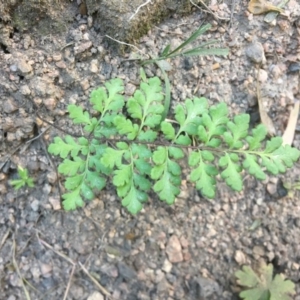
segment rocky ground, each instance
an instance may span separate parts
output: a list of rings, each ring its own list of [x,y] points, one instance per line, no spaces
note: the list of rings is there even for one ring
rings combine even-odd
[[[22,33],[15,31],[7,37],[11,46],[9,50],[4,46],[0,47],[0,89],[1,117],[0,140],[1,144],[0,201],[0,299],[129,299],[238,299],[239,288],[233,274],[245,264],[255,266],[261,261],[273,264],[277,273],[282,273],[296,284],[297,295],[300,295],[300,206],[297,192],[287,197],[281,181],[299,181],[300,169],[298,164],[283,177],[270,177],[261,183],[246,175],[245,190],[235,194],[220,182],[216,200],[210,201],[200,198],[191,185],[183,181],[181,193],[174,206],[169,206],[152,197],[139,215],[133,217],[122,208],[114,191],[108,187],[83,209],[66,213],[61,209],[56,168],[59,160],[50,157],[46,150],[53,137],[64,134],[40,119],[37,115],[60,128],[70,131],[72,127],[66,112],[67,104],[74,103],[87,107],[90,92],[110,78],[121,77],[125,82],[127,95],[133,94],[139,81],[139,66],[131,61],[123,61],[142,51],[143,55],[158,54],[168,43],[177,46],[202,24],[212,23],[212,29],[202,40],[217,39],[231,51],[228,57],[212,57],[176,58],[170,62],[173,68],[168,74],[172,85],[172,102],[176,103],[194,95],[207,97],[211,104],[226,101],[232,113],[250,111],[254,123],[258,115],[256,81],[259,77],[264,105],[275,125],[277,135],[283,135],[291,108],[300,95],[299,79],[300,59],[300,4],[295,0],[290,0],[286,10],[287,17],[278,17],[277,22],[271,25],[264,22],[264,16],[254,16],[247,11],[247,1],[224,1],[219,3],[212,1],[209,12],[195,7],[193,14],[180,18],[175,15],[142,38],[130,52],[119,56],[108,43],[108,39],[98,34],[91,19],[74,14],[74,21],[66,33],[37,37],[34,32]],[[17,176],[17,164],[27,168],[35,181],[35,188],[15,191],[7,182]],[[162,75],[153,64],[146,68],[147,75]],[[300,148],[300,137],[298,125],[293,145]],[[26,298],[21,278],[30,296]]]

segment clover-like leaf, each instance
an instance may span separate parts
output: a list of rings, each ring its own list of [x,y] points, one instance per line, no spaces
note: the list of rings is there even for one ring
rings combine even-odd
[[[263,265],[258,269],[258,275],[253,271],[251,267],[245,266],[240,270],[234,273],[238,280],[238,284],[249,289],[242,291],[239,295],[242,299],[249,300],[292,300],[289,296],[295,294],[295,286],[293,282],[284,279],[283,275],[277,275],[273,279],[273,264]]]

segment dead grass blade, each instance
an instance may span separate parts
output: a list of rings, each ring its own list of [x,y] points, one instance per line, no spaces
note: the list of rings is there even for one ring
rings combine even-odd
[[[31,300],[30,295],[24,283],[24,281],[19,269],[17,262],[15,258],[16,245],[15,238],[13,237],[12,254],[12,259],[13,265],[18,275],[20,280],[21,280],[22,287],[26,298],[26,300]]]
[[[82,263],[78,262],[79,266],[81,267],[83,271],[90,279],[99,289],[102,293],[106,295],[109,299],[113,300],[113,298],[112,298],[110,293],[93,277],[88,271]]]
[[[0,246],[0,251],[1,249],[5,243],[5,242],[7,239],[10,233],[10,230],[8,230],[4,235],[1,241]]]
[[[67,287],[65,291],[65,293],[63,299],[64,300],[66,300],[70,289],[71,283],[76,267],[75,263],[72,268],[72,269],[68,282]]]
[[[297,101],[294,105],[293,109],[291,110],[287,126],[285,131],[282,137],[283,141],[283,145],[291,145],[294,139],[294,136],[298,118],[300,101]]]
[[[259,111],[262,124],[265,125],[269,134],[269,135],[274,136],[276,133],[275,127],[264,106],[263,103],[261,95],[261,92],[258,75],[257,78],[257,98],[259,107]],[[259,75],[259,71],[258,69],[258,73]]]

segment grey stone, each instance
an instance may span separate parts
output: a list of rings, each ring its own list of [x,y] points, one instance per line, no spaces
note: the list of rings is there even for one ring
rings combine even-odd
[[[126,279],[133,279],[137,277],[135,276],[137,276],[135,271],[124,263],[122,262],[118,262],[118,269],[121,276]]]
[[[253,62],[259,64],[264,63],[266,60],[264,52],[263,45],[260,43],[255,41],[248,46],[246,50],[246,56]]]
[[[15,102],[12,98],[7,98],[9,99],[6,99],[2,105],[3,105],[3,111],[8,114],[13,112],[17,110],[18,108],[17,104]]]
[[[17,63],[17,65],[18,71],[22,74],[20,75],[25,75],[31,72],[32,72],[32,66],[29,64],[24,60],[23,59],[19,59]]]
[[[94,291],[93,293],[88,296],[87,300],[104,300],[104,296],[97,291]]]
[[[36,212],[37,210],[38,212],[39,206],[39,202],[36,198],[31,204],[31,206],[32,210]]]
[[[183,258],[181,245],[179,240],[177,236],[176,235],[172,235],[169,240],[166,247],[166,252],[171,263],[177,263],[183,261]]]

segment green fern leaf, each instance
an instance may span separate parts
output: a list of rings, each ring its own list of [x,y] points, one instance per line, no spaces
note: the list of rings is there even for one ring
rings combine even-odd
[[[159,146],[155,152],[154,150],[153,156],[153,160],[155,164],[159,165],[164,164],[167,158],[167,153],[168,153],[166,148],[165,147]]]
[[[74,210],[79,207],[83,207],[84,203],[80,194],[80,189],[78,186],[78,188],[69,193],[66,193],[62,195],[63,200],[64,199],[62,203],[65,210]]]
[[[122,158],[124,151],[121,151],[113,149],[108,147],[109,148],[106,148],[104,153],[100,161],[104,166],[110,169],[113,169],[116,164],[117,167],[121,165]]]
[[[168,149],[170,157],[172,157],[176,159],[179,159],[184,157],[184,153],[182,149],[175,147],[169,147],[169,149]]]
[[[106,182],[105,178],[101,177],[99,173],[98,172],[90,171],[88,170],[86,173],[86,180],[89,186],[94,189],[101,190],[105,187],[106,183]]]
[[[153,156],[153,161],[156,165],[151,171],[151,178],[158,180],[153,187],[154,191],[158,193],[160,199],[167,202],[168,204],[172,204],[174,201],[176,196],[179,194],[180,190],[178,187],[181,182],[180,177],[181,172],[180,167],[176,162],[169,159],[168,156],[168,148],[164,147],[158,147],[156,151],[154,151]]]
[[[189,136],[187,135],[180,135],[175,141],[175,143],[179,145],[183,145],[187,146],[191,144],[191,140]]]
[[[137,119],[142,120],[143,116],[142,105],[139,103],[145,102],[144,97],[144,96],[139,89],[137,92],[136,90],[134,97],[136,98],[131,98],[128,100],[127,107],[129,113],[131,117]]]
[[[80,189],[81,193],[85,199],[92,200],[94,198],[94,194],[93,191],[89,185],[84,181],[85,182],[82,182]]]
[[[297,148],[293,148],[289,145],[285,145],[278,148],[272,153],[272,157],[275,163],[279,163],[280,162],[289,168],[293,166],[294,162],[295,162],[299,159],[300,153],[300,152]]]
[[[231,187],[232,189],[240,192],[243,186],[242,178],[240,172],[242,167],[238,164],[239,158],[235,153],[233,153],[229,154],[227,153],[219,159],[219,166],[223,168],[225,168],[223,172],[222,170],[221,177],[225,180],[227,185]]]
[[[173,140],[175,137],[175,129],[173,127],[169,122],[163,121],[161,124],[161,130],[165,136],[167,140]]]
[[[151,177],[153,180],[157,180],[158,179],[163,175],[164,170],[164,166],[162,163],[161,165],[157,165],[152,168],[151,171]]]
[[[74,124],[91,124],[91,119],[89,113],[85,111],[84,113],[82,107],[73,104],[69,104],[71,105],[68,105],[68,111],[70,115],[70,118],[73,120]]]
[[[134,160],[134,164],[136,168],[139,172],[140,174],[145,175],[145,174],[150,175],[152,167],[149,162],[148,162],[141,158]]]
[[[282,144],[282,138],[280,137],[273,137],[271,140],[267,141],[265,151],[264,149],[264,153],[271,153],[278,149]]]
[[[139,119],[141,122],[140,129],[144,126],[148,126],[153,129],[155,126],[159,125],[164,108],[161,102],[163,100],[163,96],[161,92],[161,82],[157,76],[148,80],[148,82],[142,82],[140,85],[140,89],[135,92],[134,96],[129,99],[127,105],[128,111],[131,117]]]
[[[158,193],[160,199],[164,201],[168,204],[173,204],[176,196],[180,193],[180,189],[178,188],[177,183],[175,186],[174,181],[176,184],[176,177],[172,176],[165,168],[163,175],[160,180],[158,180],[155,184],[153,188],[156,193]]]
[[[300,156],[300,152],[299,150],[288,145],[281,146],[282,138],[273,138],[267,145],[266,149],[261,155],[262,161],[262,165],[266,167],[268,171],[274,175],[276,175],[280,172],[282,173],[286,172],[286,168],[292,167],[294,163],[298,160]]]
[[[114,185],[118,187],[121,186],[123,186],[131,181],[132,173],[131,165],[122,165],[120,169],[114,171],[113,182]]]
[[[265,126],[262,124],[261,124],[252,130],[252,135],[254,136],[248,136],[246,137],[246,141],[247,141],[249,146],[249,150],[256,150],[260,148],[261,148],[261,142],[265,139],[267,134],[267,130]]]
[[[75,157],[74,160],[74,161],[67,159],[66,159],[59,165],[58,170],[59,173],[69,176],[73,176],[77,174],[79,171],[80,173],[84,172],[84,171],[86,164],[85,160],[84,160],[79,157]]]
[[[65,142],[59,137],[55,137],[54,139],[54,143],[51,143],[48,148],[48,152],[55,155],[60,155],[61,158],[66,158],[69,154],[73,157],[77,157],[80,151],[83,155],[87,155],[89,151],[89,149],[88,145],[81,145],[76,142],[71,136],[67,135],[65,138],[66,142]],[[85,138],[81,138],[82,144],[85,144],[86,139]]]
[[[189,156],[189,165],[192,167],[198,166],[191,171],[190,179],[192,182],[196,182],[196,188],[201,191],[202,195],[209,198],[214,198],[216,191],[216,180],[215,178],[218,173],[217,169],[212,165],[205,162],[206,161],[213,161],[214,157],[212,153],[208,151],[196,151],[198,152],[193,151]]]
[[[127,134],[127,138],[130,140],[131,140],[135,139],[138,133],[139,129],[138,125],[136,124],[132,124],[131,120],[127,119],[123,116],[117,116],[114,120],[114,124],[120,134]]]
[[[157,132],[148,129],[147,131],[141,131],[138,135],[138,140],[141,141],[154,142],[156,140],[157,136]]]
[[[185,104],[185,108],[181,105],[177,105],[175,109],[175,118],[178,122],[180,124],[179,135],[181,132],[185,132],[191,135],[196,135],[197,133],[197,129],[201,122],[200,114],[201,115],[207,113],[207,109],[208,103],[206,98],[198,98],[196,97],[192,99],[194,100],[188,99],[186,100]]]
[[[68,177],[65,182],[65,186],[67,190],[74,190],[79,186],[80,186],[83,180],[84,176],[84,174],[78,174],[71,177]]]
[[[117,112],[118,111],[124,106],[124,98],[121,94],[124,90],[124,85],[122,80],[118,78],[108,81],[105,85],[105,86],[108,92],[108,96],[104,88],[99,88],[91,93],[90,100],[91,103],[94,104],[93,107],[97,112],[103,113],[108,110]]]
[[[228,129],[232,132],[224,132],[223,136],[225,141],[231,149],[239,149],[243,147],[244,143],[241,139],[246,137],[248,133],[248,132],[250,117],[248,114],[242,114],[234,117],[234,121],[232,123],[231,121],[227,122],[227,125]]]
[[[150,181],[145,177],[140,175],[141,174],[134,173],[133,178],[135,185],[135,186],[139,187],[140,190],[145,191],[149,191],[152,185]]]
[[[142,145],[134,143],[131,145],[132,153],[133,155],[145,159],[151,158],[152,154],[151,150],[145,145]]]
[[[202,124],[198,128],[198,135],[201,141],[205,142],[205,145],[210,147],[217,148],[221,143],[221,139],[212,137],[218,136],[222,136],[226,129],[225,125],[227,124],[228,120],[227,116],[228,112],[227,106],[224,102],[210,108],[208,113],[204,113],[201,120]],[[204,131],[207,131],[206,135]]]
[[[124,99],[123,95],[120,94],[124,92],[124,85],[122,80],[118,78],[116,78],[107,82],[105,85],[108,91],[109,96],[105,101],[105,106],[107,110],[115,111],[116,112],[120,110],[124,105]]]
[[[133,186],[131,186],[131,187],[128,194],[127,195],[122,201],[122,205],[127,208],[129,212],[135,215],[136,214],[142,209],[142,205],[141,203],[146,201],[148,197],[147,196],[145,193],[139,191]]]
[[[257,156],[250,154],[246,153],[245,155],[245,159],[243,163],[243,167],[248,170],[249,174],[253,175],[254,176],[258,179],[263,180],[266,178],[266,174],[262,171],[262,169],[258,163],[257,162]]]

